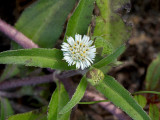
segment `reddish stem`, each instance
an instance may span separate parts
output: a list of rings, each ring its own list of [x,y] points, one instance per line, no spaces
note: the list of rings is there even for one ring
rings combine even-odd
[[[15,29],[15,28],[8,24],[4,21],[0,19],[0,31],[10,38],[10,39],[14,41],[20,45],[24,48],[38,48],[38,45],[37,45],[24,35],[20,32]]]

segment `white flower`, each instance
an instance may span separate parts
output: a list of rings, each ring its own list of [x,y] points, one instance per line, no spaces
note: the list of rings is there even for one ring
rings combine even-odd
[[[81,68],[82,70],[90,66],[94,59],[96,54],[96,49],[94,45],[92,46],[93,41],[91,40],[90,39],[88,36],[84,35],[82,39],[82,36],[78,34],[75,35],[75,41],[72,37],[68,37],[67,42],[69,43],[63,42],[63,43],[61,47],[63,48],[61,50],[63,51],[64,59],[65,59],[67,63],[68,61],[69,66],[74,65],[76,64],[76,68],[78,69]]]

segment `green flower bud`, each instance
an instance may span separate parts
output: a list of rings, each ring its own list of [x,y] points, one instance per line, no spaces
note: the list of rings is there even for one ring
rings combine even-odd
[[[99,69],[95,68],[93,68],[87,72],[86,77],[88,81],[89,82],[94,86],[98,84],[103,81],[104,77],[104,76],[103,72]]]

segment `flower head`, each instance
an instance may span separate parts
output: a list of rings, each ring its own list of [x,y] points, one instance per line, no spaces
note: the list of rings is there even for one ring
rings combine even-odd
[[[69,66],[77,64],[76,65],[76,67],[77,69],[81,68],[82,70],[90,66],[94,59],[96,54],[96,49],[94,45],[92,45],[93,41],[91,40],[90,39],[88,36],[84,35],[82,39],[82,36],[78,34],[75,35],[75,41],[72,37],[68,37],[67,42],[69,43],[64,42],[62,45],[62,49],[61,50],[63,51],[64,59],[65,59],[67,63],[68,61]]]

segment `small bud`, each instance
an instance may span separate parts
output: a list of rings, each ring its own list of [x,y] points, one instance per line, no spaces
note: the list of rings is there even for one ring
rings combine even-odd
[[[98,84],[103,81],[104,77],[104,76],[103,72],[99,69],[95,68],[92,68],[92,69],[88,71],[86,75],[88,82],[90,82],[93,86]]]

